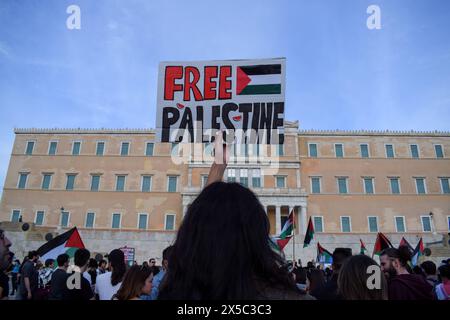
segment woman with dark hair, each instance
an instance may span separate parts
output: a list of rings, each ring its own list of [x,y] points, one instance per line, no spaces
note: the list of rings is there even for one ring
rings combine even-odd
[[[94,292],[95,288],[96,280],[97,276],[97,272],[98,264],[96,260],[92,258],[90,258],[88,263],[88,267],[87,272],[90,276],[91,282],[91,286]]]
[[[323,270],[315,269],[311,269],[307,274],[309,283],[308,288],[308,293],[313,296],[314,296],[324,288],[325,284],[325,273]]]
[[[117,292],[120,287],[122,281],[126,271],[126,266],[124,257],[124,253],[119,249],[113,249],[108,256],[110,272],[107,272],[98,276],[96,280],[95,290],[98,295],[100,300],[111,300],[112,296]]]
[[[152,280],[153,276],[150,268],[134,265],[126,273],[122,282],[120,288],[117,292],[113,297],[114,300],[140,300],[140,295],[149,295],[151,291],[152,285]]]
[[[406,246],[400,246],[398,249],[394,248],[390,248],[383,250],[380,256],[380,263],[382,272],[384,273],[388,280],[388,292],[389,300],[433,300],[434,298],[432,286],[426,281],[424,277],[416,274],[411,274],[407,267],[408,267],[408,263],[411,259],[411,253]]]
[[[387,282],[380,269],[380,267],[374,260],[367,256],[361,254],[350,257],[346,260],[340,270],[338,277],[338,291],[344,300],[387,300],[388,296]],[[379,274],[379,279],[374,278],[373,282],[371,277],[375,277]],[[369,287],[368,284],[373,284],[375,287]]]
[[[216,136],[215,149],[215,160],[210,171],[206,187],[190,205],[180,227],[168,261],[169,267],[160,287],[158,299],[196,300],[207,299],[312,299],[309,295],[299,293],[292,276],[282,266],[286,263],[272,248],[269,241],[269,221],[265,210],[254,193],[240,184],[221,182],[226,165],[228,151],[223,149],[222,136],[221,134]]]

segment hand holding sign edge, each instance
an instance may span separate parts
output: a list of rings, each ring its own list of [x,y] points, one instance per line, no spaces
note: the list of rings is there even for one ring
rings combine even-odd
[[[212,183],[222,181],[224,172],[227,166],[229,159],[229,149],[227,145],[223,143],[223,135],[221,130],[216,133],[214,144],[214,161],[211,167],[209,172],[207,181],[206,186],[208,186]]]

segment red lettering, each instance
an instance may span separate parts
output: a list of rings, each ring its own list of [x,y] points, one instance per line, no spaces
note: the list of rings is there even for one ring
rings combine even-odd
[[[207,100],[215,100],[216,98],[216,90],[217,82],[212,80],[212,78],[217,78],[218,71],[218,67],[216,66],[206,66],[204,69],[204,99]]]
[[[196,101],[200,101],[203,100],[202,95],[200,91],[196,85],[200,78],[200,74],[198,69],[196,67],[188,66],[189,67],[185,67],[184,78],[184,101],[189,101],[190,99],[190,91],[192,90]],[[191,75],[193,75],[193,79],[191,81]]]
[[[183,67],[181,66],[167,66],[165,70],[164,91],[164,99],[167,100],[174,100],[174,92],[177,91],[182,91],[184,87],[180,84],[175,84],[175,80],[178,79],[182,79],[183,75]]]
[[[231,86],[232,84],[230,78],[231,80],[231,75],[232,71],[231,66],[222,66],[220,67],[219,88],[219,99],[230,99],[231,97]]]

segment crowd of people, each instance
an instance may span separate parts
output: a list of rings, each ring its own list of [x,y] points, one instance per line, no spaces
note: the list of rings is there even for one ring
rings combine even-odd
[[[348,248],[336,248],[333,253],[333,262],[331,268],[323,270],[311,261],[305,266],[289,264],[273,247],[269,235],[269,221],[264,208],[255,194],[249,189],[237,183],[224,183],[222,179],[227,161],[227,151],[219,137],[216,141],[216,160],[211,167],[206,187],[189,206],[173,245],[164,250],[162,265],[157,267],[154,259],[128,267],[125,263],[124,253],[118,249],[112,250],[107,257],[108,261],[91,259],[88,249],[78,249],[74,255],[74,266],[69,266],[69,255],[60,254],[55,260],[46,260],[42,266],[36,251],[32,251],[21,265],[19,261],[12,262],[12,255],[9,250],[11,243],[4,232],[0,230],[0,298],[9,297],[9,279],[5,273],[11,267],[12,289],[18,299],[83,300],[239,300],[247,299],[317,300],[448,300],[450,296],[450,267],[448,259],[438,267],[430,261],[423,262],[415,271],[410,267],[411,253],[407,247],[389,248],[381,253],[379,264],[367,255],[353,255]]]

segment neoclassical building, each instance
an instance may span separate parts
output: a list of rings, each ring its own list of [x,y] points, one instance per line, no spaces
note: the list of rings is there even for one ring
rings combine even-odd
[[[378,231],[390,234],[396,239],[408,235],[413,243],[420,235],[432,242],[439,239],[439,234],[448,234],[450,226],[450,132],[342,131],[299,130],[298,123],[285,121],[285,144],[281,146],[237,146],[232,149],[238,161],[230,163],[224,179],[244,184],[255,192],[266,209],[271,225],[271,234],[278,234],[289,213],[294,210],[297,227],[298,256],[308,258],[314,255],[312,248],[303,254],[300,247],[308,219],[312,219],[318,239],[331,247],[346,244],[356,249],[360,238],[371,244]],[[15,138],[0,207],[0,219],[3,225],[31,222],[35,232],[60,232],[75,225],[97,252],[107,252],[111,246],[121,243],[140,247],[146,240],[153,244],[152,249],[138,249],[137,257],[157,256],[163,246],[171,242],[189,204],[204,186],[211,162],[211,145],[189,145],[190,150],[200,150],[201,157],[178,161],[173,157],[183,155],[186,146],[156,143],[154,130],[143,129],[15,129]],[[40,238],[35,236],[32,240],[38,243]]]

